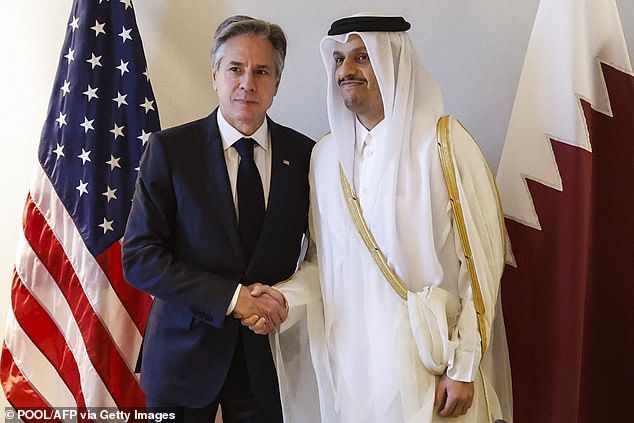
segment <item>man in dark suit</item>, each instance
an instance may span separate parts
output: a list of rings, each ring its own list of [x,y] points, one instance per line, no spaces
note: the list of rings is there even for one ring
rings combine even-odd
[[[250,285],[257,282],[270,285],[290,277],[296,269],[307,224],[308,202],[308,172],[312,141],[298,132],[277,124],[266,116],[278,88],[286,51],[286,39],[279,26],[244,16],[234,16],[223,22],[217,29],[212,50],[212,78],[221,105],[212,114],[205,118],[153,134],[142,161],[135,194],[123,245],[123,260],[126,278],[130,283],[155,297],[146,328],[142,357],[141,382],[150,409],[164,408],[176,412],[180,421],[212,421],[220,403],[224,422],[282,422],[281,409],[276,375],[267,337],[255,334],[240,325],[239,317],[258,315],[272,328],[278,327],[287,315],[283,297],[275,291],[256,297],[250,295]]]

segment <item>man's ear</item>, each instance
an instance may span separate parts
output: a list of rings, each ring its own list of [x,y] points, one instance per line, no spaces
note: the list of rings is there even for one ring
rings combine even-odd
[[[212,71],[211,75],[212,79],[212,86],[214,91],[217,91],[216,82],[216,69],[212,64]]]

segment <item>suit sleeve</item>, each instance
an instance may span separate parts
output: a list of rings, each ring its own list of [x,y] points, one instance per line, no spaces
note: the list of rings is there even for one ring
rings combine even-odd
[[[177,220],[177,206],[176,195],[168,158],[160,138],[154,135],[149,143],[141,164],[132,206],[123,242],[123,266],[127,281],[136,287],[172,304],[187,308],[193,315],[214,326],[221,327],[225,319],[227,307],[239,281],[233,280],[214,273],[195,268],[181,260],[175,250],[173,233]]]

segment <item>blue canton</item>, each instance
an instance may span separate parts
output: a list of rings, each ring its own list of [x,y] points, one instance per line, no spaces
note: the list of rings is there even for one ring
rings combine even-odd
[[[102,1],[75,1],[62,51],[46,121],[42,133],[38,156],[42,166],[92,254],[97,256],[122,237],[130,208],[140,159],[150,134],[160,129],[157,107],[147,72],[147,67],[131,1],[121,0],[110,6]]]

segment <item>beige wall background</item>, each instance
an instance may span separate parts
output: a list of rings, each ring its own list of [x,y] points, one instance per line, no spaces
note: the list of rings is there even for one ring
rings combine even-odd
[[[280,23],[289,38],[288,56],[280,89],[270,114],[273,118],[317,138],[328,130],[325,102],[325,75],[318,48],[319,41],[334,19],[361,11],[369,11],[404,15],[413,25],[410,35],[419,53],[442,86],[447,111],[459,117],[480,143],[492,167],[497,168],[521,68],[538,0],[377,0],[360,1],[315,0],[135,0],[134,4],[163,128],[204,116],[216,106],[217,100],[211,89],[209,55],[210,41],[217,24],[229,15],[241,13]],[[2,98],[0,105],[0,127],[4,134],[0,140],[0,333],[4,333],[5,314],[10,302],[10,286],[17,236],[21,228],[21,216],[42,127],[46,112],[72,2],[68,0],[0,0],[0,75]],[[631,56],[634,57],[634,1],[617,0]],[[0,394],[0,408],[7,402]]]

